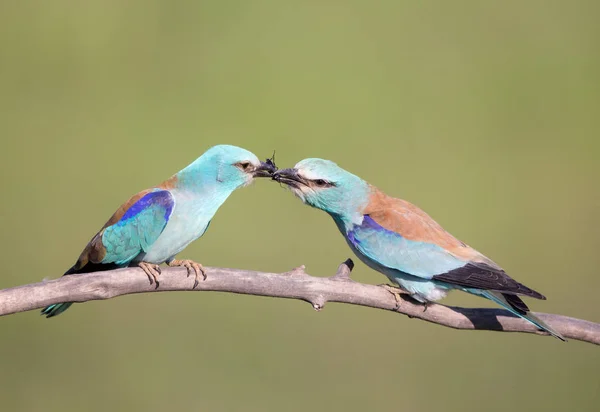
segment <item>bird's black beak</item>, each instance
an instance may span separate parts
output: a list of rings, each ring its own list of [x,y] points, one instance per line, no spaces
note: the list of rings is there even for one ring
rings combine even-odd
[[[296,169],[292,168],[287,169],[282,169],[277,171],[272,175],[272,179],[280,183],[282,183],[295,188],[299,188],[301,186],[305,186],[309,183],[302,177],[298,173]]]
[[[271,159],[267,159],[265,162],[261,162],[260,166],[257,167],[252,173],[253,177],[272,177],[273,175],[277,170],[277,168],[275,164]]]

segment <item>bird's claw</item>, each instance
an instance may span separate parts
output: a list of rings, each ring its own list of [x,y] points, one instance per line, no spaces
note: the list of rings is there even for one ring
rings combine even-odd
[[[158,276],[162,273],[159,265],[146,262],[141,262],[137,265],[142,268],[148,277],[150,282],[150,285],[155,284],[155,288],[156,290],[159,286]]]
[[[187,259],[182,260],[173,260],[167,264],[172,267],[179,267],[184,266],[187,270],[187,277],[191,276],[192,270],[195,274],[195,279],[193,287],[194,290],[198,286],[199,282],[200,274],[202,274],[203,280],[206,280],[207,276],[205,271],[202,265],[194,261]]]
[[[396,301],[396,305],[394,309],[394,311],[399,311],[400,307],[401,307],[402,299],[400,295],[403,293],[407,293],[404,290],[394,286],[386,284],[380,284],[382,285],[377,285],[379,286],[393,295],[394,295]]]

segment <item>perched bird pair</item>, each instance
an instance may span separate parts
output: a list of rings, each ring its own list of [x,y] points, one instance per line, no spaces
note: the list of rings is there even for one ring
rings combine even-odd
[[[175,255],[204,233],[216,211],[234,190],[250,183],[254,177],[268,177],[287,186],[305,203],[329,214],[353,251],[365,264],[385,275],[403,290],[387,287],[400,304],[399,292],[406,292],[419,302],[426,303],[442,299],[450,290],[457,289],[492,300],[512,313],[525,319],[537,327],[562,340],[562,336],[532,314],[519,295],[542,299],[546,297],[511,278],[494,262],[448,233],[426,213],[409,202],[391,197],[331,161],[313,158],[300,161],[294,168],[277,170],[272,161],[260,162],[254,154],[234,146],[220,145],[210,149],[193,163],[160,185],[135,195],[119,209],[85,248],[76,264],[64,274],[98,271],[134,265],[139,265],[158,286],[159,264],[165,262],[172,266],[184,266],[196,274],[195,287],[203,270],[202,266],[190,260],[176,260]],[[56,316],[68,308],[72,303],[62,303],[48,306],[41,312],[49,317]]]

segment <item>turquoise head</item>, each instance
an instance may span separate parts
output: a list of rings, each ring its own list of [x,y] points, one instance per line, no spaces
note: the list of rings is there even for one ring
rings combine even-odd
[[[270,177],[276,169],[272,163],[261,162],[256,155],[245,149],[230,145],[217,145],[209,149],[191,164],[177,174],[179,187],[213,186],[225,191],[232,191],[249,184],[257,177]]]
[[[332,161],[315,158],[308,158],[297,163],[293,168],[276,171],[273,175],[273,179],[288,186],[293,193],[305,203],[311,206],[327,212],[332,216],[348,222],[360,222],[362,218],[362,211],[369,201],[370,187],[364,180],[340,167]]]

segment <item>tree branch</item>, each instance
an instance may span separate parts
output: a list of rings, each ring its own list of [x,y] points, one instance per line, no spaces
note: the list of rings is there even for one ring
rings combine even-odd
[[[393,295],[382,287],[354,282],[349,276],[353,266],[353,261],[349,259],[340,265],[336,274],[328,278],[313,277],[306,274],[303,266],[281,274],[222,268],[206,268],[208,277],[196,287],[195,291],[215,291],[303,300],[308,302],[317,310],[321,310],[327,302],[337,302],[395,311],[396,301]],[[0,316],[41,308],[51,304],[63,302],[81,302],[108,299],[118,296],[137,293],[176,291],[191,291],[194,281],[193,276],[187,277],[185,268],[164,268],[160,277],[160,287],[156,290],[144,272],[138,268],[127,268],[117,270],[65,276],[55,280],[0,290]],[[424,312],[424,306],[403,295],[403,300],[397,312],[433,323],[457,329],[484,330],[545,334],[527,322],[502,309],[463,308],[432,304]],[[559,315],[535,313],[565,337],[600,345],[600,324]]]

